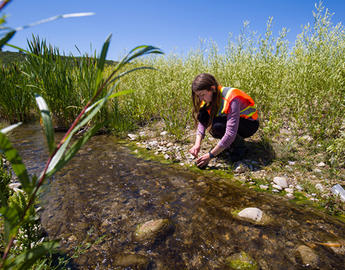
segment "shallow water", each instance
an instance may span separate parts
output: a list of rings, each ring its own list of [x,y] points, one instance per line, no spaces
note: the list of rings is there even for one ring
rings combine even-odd
[[[318,244],[330,241],[340,243],[345,240],[345,224],[323,213],[291,203],[279,197],[257,192],[233,185],[222,179],[213,179],[150,161],[141,160],[132,155],[126,147],[116,143],[114,137],[102,135],[93,138],[63,170],[52,179],[44,195],[44,210],[41,216],[43,226],[50,237],[61,238],[62,248],[67,252],[83,241],[94,241],[102,237],[101,241],[93,246],[73,261],[76,269],[141,269],[141,268],[118,266],[115,258],[120,254],[136,254],[145,256],[150,262],[148,269],[226,269],[224,262],[225,258],[237,252],[244,251],[252,256],[260,265],[262,269],[305,269],[296,253],[297,246],[306,245],[312,248],[319,258],[318,269],[344,269],[345,255],[341,249],[337,250]],[[39,126],[27,125],[16,129],[11,135],[11,139],[18,148],[30,171],[38,174],[43,167],[46,157],[43,137]],[[136,243],[132,237],[137,225],[146,221],[160,218],[169,218],[174,226],[174,230],[161,240],[147,245]],[[267,225],[256,225],[234,218],[231,212],[248,207],[258,207],[273,220]]]

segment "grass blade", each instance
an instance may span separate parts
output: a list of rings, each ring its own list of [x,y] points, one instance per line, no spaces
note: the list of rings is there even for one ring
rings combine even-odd
[[[56,148],[54,134],[54,130],[50,113],[48,106],[45,101],[40,95],[36,94],[35,95],[36,102],[40,110],[42,119],[43,121],[43,126],[47,141],[49,152],[51,155]]]
[[[30,194],[31,188],[29,176],[26,168],[18,152],[12,145],[8,138],[4,134],[0,132],[0,153],[6,154],[5,155],[7,160],[11,163],[12,167],[13,170],[19,179],[22,185],[24,190],[29,194]]]
[[[4,36],[4,37],[0,39],[0,51],[4,45],[15,35],[16,31],[14,30],[9,32]]]

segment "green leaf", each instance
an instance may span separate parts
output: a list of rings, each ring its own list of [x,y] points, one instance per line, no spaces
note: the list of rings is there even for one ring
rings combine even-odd
[[[11,236],[15,235],[19,226],[19,218],[21,213],[19,212],[18,211],[18,205],[15,206],[11,205],[11,207],[5,206],[0,208],[0,211],[1,215],[4,219],[4,237],[6,244],[8,243],[11,237]]]
[[[57,241],[53,241],[49,242],[44,242],[31,249],[25,251],[20,254],[12,259],[13,260],[8,260],[4,265],[5,269],[9,269],[9,268],[13,269],[24,270],[30,269],[31,266],[35,264],[38,260],[46,255],[51,252],[55,252],[58,249],[59,245]]]
[[[96,86],[94,94],[95,95],[100,84],[102,80],[102,75],[106,58],[107,53],[109,48],[111,37],[112,35],[110,34],[107,38],[103,45],[100,57],[99,56],[97,67]]]
[[[15,30],[11,30],[13,31],[8,32],[4,37],[0,39],[0,51],[4,45],[15,35],[16,31]]]
[[[46,137],[49,150],[49,153],[52,154],[56,148],[54,134],[54,130],[50,113],[48,106],[45,101],[40,95],[36,94],[35,95],[36,102],[40,110],[42,119],[43,121],[43,126]]]
[[[78,140],[71,146],[65,154],[54,167],[49,172],[49,174],[47,171],[47,176],[49,177],[54,174],[66,165],[73,157],[84,144],[100,129],[103,125],[103,123],[98,123],[98,124],[91,128]]]
[[[29,194],[30,194],[31,190],[30,179],[26,168],[23,162],[22,163],[22,159],[17,151],[12,145],[10,141],[8,139],[4,134],[0,132],[0,153],[6,154],[5,155],[7,160],[11,163],[12,167],[13,170],[19,179],[25,192]]]

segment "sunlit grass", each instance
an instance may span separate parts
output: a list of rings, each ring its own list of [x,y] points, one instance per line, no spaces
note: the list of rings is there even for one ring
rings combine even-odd
[[[261,125],[259,135],[266,141],[279,135],[282,128],[290,130],[291,134],[298,137],[307,135],[314,139],[314,145],[322,144],[318,151],[327,151],[330,163],[341,167],[341,160],[345,153],[343,117],[345,113],[345,28],[340,24],[332,25],[330,13],[322,6],[318,5],[314,12],[315,23],[306,25],[297,37],[294,44],[289,44],[286,38],[287,29],[282,29],[276,37],[272,31],[272,18],[267,21],[267,29],[264,35],[258,35],[245,23],[240,35],[234,40],[230,38],[224,53],[220,53],[215,42],[203,42],[198,50],[192,51],[185,57],[173,54],[149,58],[139,63],[132,64],[151,66],[158,71],[148,73],[141,70],[134,75],[121,79],[121,90],[133,90],[132,94],[116,99],[108,104],[97,117],[96,121],[108,120],[106,128],[117,133],[127,132],[156,119],[164,121],[166,130],[175,136],[177,140],[183,140],[188,129],[193,127],[191,112],[191,82],[196,75],[202,72],[212,73],[222,85],[240,88],[252,96],[257,103]],[[27,75],[16,73],[19,78],[16,82],[18,89],[27,89],[27,84],[40,85],[38,91],[47,101],[52,113],[56,126],[69,124],[84,101],[89,99],[96,75],[94,71],[97,60],[93,57],[84,57],[82,61],[67,60],[61,56],[58,50],[34,39],[30,44],[33,52],[40,46],[40,54],[46,55],[45,59],[30,57],[20,69]],[[1,117],[14,121],[27,118],[29,111],[15,102],[10,103],[3,98],[0,102]],[[13,91],[13,80],[1,81],[4,93]],[[32,102],[32,97],[27,95],[28,103]]]

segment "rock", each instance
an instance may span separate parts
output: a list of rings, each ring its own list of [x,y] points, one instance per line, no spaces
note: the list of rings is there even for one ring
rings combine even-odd
[[[153,243],[157,238],[162,237],[168,233],[172,228],[172,226],[171,222],[167,219],[158,219],[156,220],[151,220],[137,226],[136,230],[134,234],[134,240],[140,242],[146,241],[150,243]]]
[[[135,134],[127,134],[127,135],[130,139],[131,140],[135,140],[139,137]]]
[[[296,189],[300,191],[304,190],[302,189],[304,188],[300,185],[296,185]]]
[[[291,193],[287,193],[285,196],[289,199],[295,199],[295,196]]]
[[[325,167],[327,165],[323,162],[321,162],[316,165],[319,167]]]
[[[285,188],[285,191],[288,193],[292,194],[294,191],[292,188]]]
[[[162,136],[164,136],[168,134],[168,132],[166,131],[164,131],[159,134]]]
[[[170,157],[168,154],[165,154],[164,157],[167,161]]]
[[[170,142],[165,146],[170,147],[174,146],[172,145],[174,144]]]
[[[297,255],[305,266],[309,266],[313,268],[316,268],[318,264],[319,259],[312,249],[307,246],[303,245],[302,245],[297,248]]]
[[[271,186],[276,189],[281,191],[283,188],[279,185],[274,184],[274,185]]]
[[[315,168],[313,171],[316,173],[321,173],[322,172],[319,168]]]
[[[242,251],[242,252],[235,254],[231,255],[230,257],[226,258],[225,263],[228,268],[229,266],[229,269],[238,270],[258,270],[259,268],[259,266],[257,262],[250,256],[246,253]]]
[[[322,184],[319,183],[315,185],[316,186],[314,187],[320,191],[324,191],[324,188]]]
[[[118,254],[114,259],[114,264],[115,266],[130,267],[137,267],[134,269],[147,269],[149,262],[150,262],[148,258],[142,255],[134,254]]]
[[[259,187],[261,188],[259,189],[266,190],[270,187],[267,185],[260,185]]]
[[[256,208],[246,208],[244,209],[238,213],[238,216],[242,218],[249,219],[254,220],[252,221],[260,222],[262,218],[263,214],[263,213],[260,209]]]
[[[242,173],[243,173],[248,170],[248,169],[247,165],[241,162],[237,162],[234,167],[235,167],[234,172],[239,174]]]
[[[292,166],[296,164],[296,162],[294,161],[288,161],[288,164]]]
[[[287,188],[288,186],[288,182],[286,177],[274,177],[273,182],[283,188]]]

